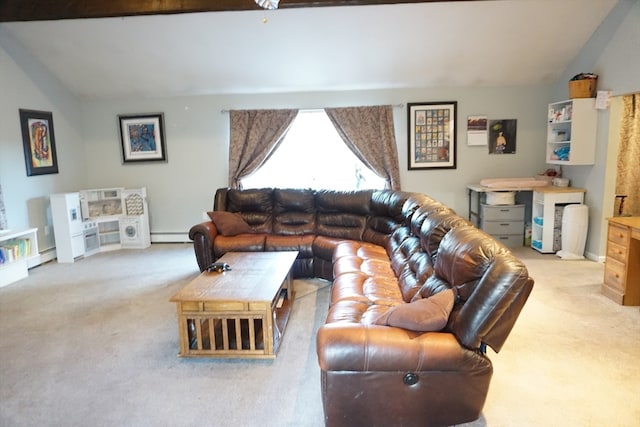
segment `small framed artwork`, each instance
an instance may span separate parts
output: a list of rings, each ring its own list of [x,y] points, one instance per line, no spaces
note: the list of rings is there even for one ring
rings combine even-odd
[[[58,166],[55,142],[54,130],[52,113],[50,112],[22,109],[19,109],[19,114],[22,133],[25,160],[27,176],[50,174],[54,174],[58,173]]]
[[[517,119],[503,119],[501,120],[490,120],[489,125],[489,154],[512,154],[516,153],[516,145],[517,123]]]
[[[163,113],[155,113],[153,114],[121,115],[118,116],[120,128],[122,155],[123,163],[142,162],[156,161],[167,162],[164,129]]]
[[[408,103],[408,170],[440,168],[444,169],[456,169],[456,132],[457,102],[453,101],[442,102]]]

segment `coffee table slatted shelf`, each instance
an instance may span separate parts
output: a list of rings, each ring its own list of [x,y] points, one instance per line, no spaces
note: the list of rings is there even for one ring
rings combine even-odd
[[[170,301],[177,304],[180,345],[180,356],[193,357],[219,357],[274,358],[279,348],[284,330],[289,319],[295,294],[290,270],[297,255],[296,251],[281,252],[238,252],[225,254],[219,261],[228,263],[233,269],[224,273],[204,272],[173,296]]]

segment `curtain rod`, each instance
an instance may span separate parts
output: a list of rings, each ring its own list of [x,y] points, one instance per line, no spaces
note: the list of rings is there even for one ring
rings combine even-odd
[[[303,111],[317,111],[324,110],[324,108],[335,108],[333,107],[324,107],[322,108],[301,108],[298,110]],[[390,106],[394,107],[392,108],[404,108],[404,104],[394,104]],[[221,112],[223,114],[228,113],[232,110],[226,109],[222,109]],[[343,107],[334,107],[337,108],[345,108]]]

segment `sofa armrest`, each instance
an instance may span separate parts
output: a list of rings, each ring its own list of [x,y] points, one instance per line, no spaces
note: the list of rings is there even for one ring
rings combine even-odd
[[[200,271],[203,272],[209,265],[215,261],[215,257],[213,249],[213,242],[218,233],[216,226],[212,221],[208,221],[192,226],[189,232],[189,238],[193,241],[195,254]]]
[[[453,334],[445,332],[436,332],[418,333],[395,327],[338,322],[326,324],[319,328],[316,341],[319,364],[323,371],[389,371],[460,370],[465,371],[484,368],[487,362],[485,356],[461,346]]]

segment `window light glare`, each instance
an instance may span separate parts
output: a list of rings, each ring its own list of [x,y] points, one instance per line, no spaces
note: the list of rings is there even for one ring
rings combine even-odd
[[[287,188],[300,188],[342,190],[346,191],[362,189],[384,189],[385,182],[358,159],[345,144],[327,115],[323,110],[308,110],[299,112],[281,144],[263,166],[250,176],[241,179],[243,188],[262,188],[266,187]]]

